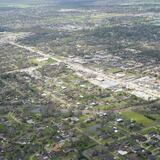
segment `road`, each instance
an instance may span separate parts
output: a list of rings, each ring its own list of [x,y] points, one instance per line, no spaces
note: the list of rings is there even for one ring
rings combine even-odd
[[[6,73],[2,73],[1,75],[6,74],[4,75],[8,74],[20,72],[24,72],[31,73],[35,70],[39,69],[41,66],[33,66],[35,67],[31,67],[19,69],[14,70],[5,72]]]
[[[10,44],[23,49],[26,49],[27,51],[34,52],[45,58],[51,58],[58,62],[63,62],[61,60],[54,57],[48,54],[43,53],[42,51],[38,50],[35,48],[22,45],[18,44],[14,42],[10,41],[9,44]]]

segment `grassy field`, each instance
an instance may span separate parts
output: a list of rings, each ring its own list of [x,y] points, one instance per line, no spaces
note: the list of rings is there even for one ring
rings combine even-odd
[[[32,6],[26,3],[8,3],[0,2],[0,8],[9,8],[7,7],[12,8],[27,8]]]
[[[153,123],[154,122],[150,119],[149,119],[141,114],[138,113],[133,111],[124,111],[126,112],[122,112],[122,116],[126,117],[125,118],[134,120],[138,123],[142,124],[143,126],[148,127],[152,125]]]
[[[5,3],[0,3],[0,8],[9,8],[7,7],[14,8],[27,8],[31,6],[28,4],[19,4]]]

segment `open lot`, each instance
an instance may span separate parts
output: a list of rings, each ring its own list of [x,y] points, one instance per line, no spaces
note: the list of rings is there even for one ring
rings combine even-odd
[[[142,124],[144,127],[148,127],[153,125],[155,123],[150,119],[148,118],[143,115],[136,112],[130,111],[124,111],[126,112],[122,112],[122,116],[124,116],[124,117],[137,122],[138,123]]]

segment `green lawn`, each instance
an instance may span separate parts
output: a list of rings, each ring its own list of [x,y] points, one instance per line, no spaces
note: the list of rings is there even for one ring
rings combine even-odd
[[[1,3],[0,1],[0,8],[10,7],[13,8],[26,8],[30,7],[30,5],[26,3]]]
[[[135,120],[136,122],[141,124],[145,127],[151,126],[154,122],[154,121],[148,118],[143,115],[133,111],[124,111],[126,112],[122,112],[122,116],[126,117],[124,118]]]

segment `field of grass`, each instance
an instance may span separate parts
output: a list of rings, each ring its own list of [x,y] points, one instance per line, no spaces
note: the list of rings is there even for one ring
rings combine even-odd
[[[113,67],[109,69],[109,73],[110,72],[113,74],[120,72],[121,72],[123,71],[119,68]]]
[[[30,7],[30,5],[25,3],[1,3],[0,1],[0,8],[5,8],[5,7],[9,8],[7,7],[16,8],[26,8]]]
[[[142,124],[144,127],[148,127],[152,125],[153,123],[153,121],[152,120],[148,118],[143,115],[133,111],[124,111],[123,113],[122,111],[122,116],[126,117],[125,118],[134,120],[138,123]]]

